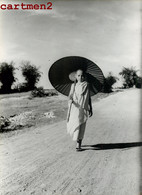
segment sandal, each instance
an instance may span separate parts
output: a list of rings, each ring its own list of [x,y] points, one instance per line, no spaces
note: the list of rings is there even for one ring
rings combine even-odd
[[[82,151],[82,148],[76,148],[76,150],[77,152]]]
[[[77,142],[76,151],[82,151],[81,146],[82,140],[78,140]]]

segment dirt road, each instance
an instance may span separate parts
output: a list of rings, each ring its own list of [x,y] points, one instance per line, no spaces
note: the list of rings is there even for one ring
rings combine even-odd
[[[117,93],[99,101],[93,104],[94,113],[93,117],[89,119],[83,144],[83,152],[75,152],[75,144],[66,133],[66,125],[65,121],[60,122],[53,125],[41,127],[32,131],[27,131],[23,134],[18,134],[0,141],[0,158],[1,176],[0,187],[1,195],[15,195],[19,194],[30,195],[52,195],[50,194],[59,195],[111,195],[139,195],[141,163],[140,162],[140,152],[142,144],[140,137],[140,130],[139,126],[140,118],[140,90],[134,89]]]

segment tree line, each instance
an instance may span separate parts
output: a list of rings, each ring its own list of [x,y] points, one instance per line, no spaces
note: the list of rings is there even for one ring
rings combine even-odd
[[[122,78],[123,80],[121,89],[122,87],[123,89],[135,87],[138,88],[142,88],[142,77],[138,76],[137,72],[140,70],[136,70],[135,67],[128,68],[124,67],[123,67],[121,72],[119,72],[119,74]],[[108,92],[112,92],[112,86],[119,80],[118,77],[113,76],[111,72],[110,72],[106,78],[105,79],[104,85],[103,92],[110,93]]]
[[[12,61],[11,63],[3,62],[0,65],[0,78],[1,86],[0,93],[20,92],[22,92],[29,91],[35,89],[36,85],[40,79],[41,75],[41,73],[37,67],[29,62],[28,60],[27,62],[23,62],[21,66],[20,67],[22,74],[25,79],[25,82],[17,85],[18,86],[15,86],[13,90],[11,88],[13,84],[17,79],[15,77],[15,73],[16,67],[15,69],[14,64]]]
[[[39,81],[41,76],[41,72],[38,70],[40,69],[28,61],[25,62],[24,61],[20,67],[21,71],[21,72],[24,78],[25,78],[25,82],[19,84],[12,89],[12,86],[13,84],[16,80],[15,75],[15,71],[16,69],[13,62],[9,63],[5,62],[0,63],[0,80],[1,84],[0,93],[22,92],[29,91],[36,89],[36,86]],[[142,78],[137,75],[138,70],[134,70],[136,69],[134,67],[128,68],[123,67],[122,71],[118,74],[122,76],[123,80],[123,84],[122,88],[130,88],[136,86],[134,87],[141,88],[142,86]],[[103,90],[103,92],[108,93],[112,92],[112,87],[119,79],[116,77],[110,72],[106,78],[105,79]]]

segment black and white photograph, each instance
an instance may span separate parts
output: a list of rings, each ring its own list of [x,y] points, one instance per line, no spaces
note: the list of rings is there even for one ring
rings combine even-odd
[[[16,0],[0,0],[0,179],[0,195],[142,195],[142,118],[141,114],[142,78],[142,0]]]

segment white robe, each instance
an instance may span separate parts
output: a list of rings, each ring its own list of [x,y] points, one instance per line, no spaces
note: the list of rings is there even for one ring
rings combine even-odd
[[[67,122],[67,132],[72,136],[74,141],[78,140],[79,139],[83,140],[85,130],[86,122],[88,118],[89,102],[89,86],[87,82],[85,80],[84,82],[78,83],[75,84],[77,85],[72,84],[69,97],[70,96],[73,96],[73,103],[69,102],[69,112],[68,110],[69,119]],[[71,104],[71,108],[70,109],[70,104]]]

